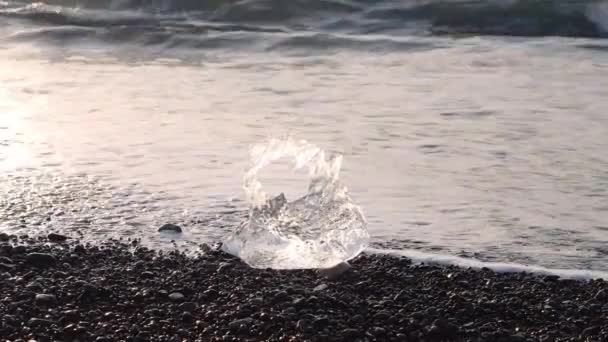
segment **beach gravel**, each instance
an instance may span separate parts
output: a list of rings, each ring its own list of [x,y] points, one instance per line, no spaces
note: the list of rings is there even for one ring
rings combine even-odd
[[[4,340],[19,341],[363,341],[608,341],[608,283],[603,280],[578,281],[523,273],[497,273],[487,269],[477,270],[443,266],[415,265],[407,258],[364,254],[352,261],[349,270],[339,277],[330,279],[312,270],[290,271],[252,268],[215,248],[202,255],[188,256],[176,251],[162,253],[128,242],[109,241],[96,244],[84,244],[73,238],[62,240],[61,244],[49,243],[48,238],[23,238],[0,241],[0,335]]]

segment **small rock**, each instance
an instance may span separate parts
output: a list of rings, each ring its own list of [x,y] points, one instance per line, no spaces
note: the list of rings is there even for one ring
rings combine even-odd
[[[10,238],[8,234],[4,233],[0,233],[0,241],[4,242],[9,241]]]
[[[250,318],[245,318],[241,319],[235,320],[228,324],[229,329],[237,331],[241,326],[249,327],[254,324],[254,319]]]
[[[311,330],[311,325],[309,321],[305,319],[299,319],[296,324],[296,328],[298,331],[305,332]]]
[[[276,291],[274,296],[272,300],[273,303],[279,303],[284,301],[289,298],[289,296],[287,292],[282,290],[278,291]]]
[[[554,282],[558,280],[559,280],[560,276],[556,275],[548,275],[543,278],[543,280],[546,282]]]
[[[2,245],[0,245],[0,255],[6,255],[8,256],[12,254],[13,250],[13,246],[4,244]]]
[[[182,228],[180,226],[173,224],[165,224],[158,229],[159,232],[169,232],[180,233],[182,232]]]
[[[35,297],[35,303],[38,305],[42,305],[49,306],[54,305],[57,301],[57,297],[51,294],[37,294]]]
[[[185,296],[182,293],[178,292],[174,292],[170,294],[169,295],[169,299],[171,299],[173,301],[178,302],[184,300]]]
[[[0,257],[0,263],[8,264],[10,265],[14,264],[13,260],[7,257]]]
[[[208,253],[212,251],[212,249],[208,244],[204,243],[200,245],[200,248],[203,253]]]
[[[393,301],[397,301],[401,299],[405,296],[405,292],[406,291],[402,290],[396,294],[393,298]]]
[[[264,302],[263,298],[256,297],[249,300],[248,303],[254,307],[261,307],[264,303]],[[296,304],[296,300],[294,300],[293,303]]]
[[[380,311],[373,316],[374,320],[380,321],[384,321],[391,317],[391,316],[388,312],[384,311]]]
[[[153,276],[155,276],[153,272],[147,271],[145,271],[141,273],[141,277],[144,279],[151,279],[155,277]]]
[[[185,302],[181,304],[180,304],[178,308],[182,311],[187,312],[192,312],[196,309],[197,305],[195,303],[191,302]]]
[[[185,323],[189,323],[194,321],[194,318],[190,312],[183,312],[181,316],[181,321]]]
[[[221,273],[221,272],[230,268],[233,266],[231,263],[227,262],[221,262],[218,266],[216,271],[217,273]]]
[[[360,336],[360,334],[359,330],[350,328],[346,328],[348,329],[344,329],[340,332],[340,336],[346,337],[349,338],[355,338],[359,336]]]
[[[80,315],[80,313],[76,310],[67,310],[62,312],[63,316],[62,315],[61,321],[68,322],[75,322],[79,319]]]
[[[64,336],[71,337],[73,337],[81,334],[87,331],[84,327],[83,327],[73,323],[66,325],[63,329]]]
[[[458,335],[458,328],[453,325],[444,319],[436,319],[433,324],[429,330],[429,335],[442,338],[448,338],[452,339]]]
[[[17,245],[19,246],[15,246],[12,250],[12,253],[15,254],[22,254],[26,252],[27,250],[27,248],[23,245]]]
[[[599,300],[603,300],[608,299],[608,292],[606,290],[602,289],[603,290],[600,290],[595,294],[594,299]]]
[[[523,342],[527,340],[525,336],[524,335],[520,333],[518,333],[511,335],[507,340],[507,341],[512,342]]]
[[[94,286],[91,284],[81,281],[80,282],[79,286],[81,287],[82,291],[78,298],[81,300],[88,301],[92,301],[96,298],[98,293],[98,289]]]
[[[384,328],[375,326],[377,327],[373,327],[371,330],[372,335],[378,338],[379,337],[383,336],[386,334],[386,330]]]
[[[13,270],[15,266],[10,264],[0,263],[0,271],[8,272]]]
[[[32,318],[28,321],[28,325],[31,326],[49,326],[55,324],[55,322],[50,320],[38,318]]]
[[[600,331],[600,327],[598,326],[594,326],[586,328],[582,332],[582,336],[586,337],[595,335]]]
[[[326,317],[317,317],[313,322],[314,327],[315,327],[318,329],[322,329],[329,325],[329,319]]]
[[[323,283],[324,284],[321,284],[315,287],[313,290],[315,292],[326,290],[328,287],[328,285]]]
[[[45,267],[48,266],[53,265],[56,263],[56,259],[51,255],[50,254],[38,253],[31,253],[26,256],[26,260],[29,264],[41,267]]]
[[[329,280],[335,280],[339,278],[345,273],[352,268],[349,264],[345,262],[342,262],[332,267],[323,269],[319,269],[318,272],[321,276],[325,277]]]
[[[355,315],[351,317],[350,322],[354,323],[355,324],[359,324],[364,322],[366,320],[360,315]]]
[[[54,233],[50,233],[47,237],[49,241],[54,242],[63,242],[67,240],[68,238],[68,237],[63,235]]]

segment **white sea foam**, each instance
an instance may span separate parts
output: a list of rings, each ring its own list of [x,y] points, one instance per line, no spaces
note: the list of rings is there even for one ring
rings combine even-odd
[[[272,139],[265,143],[257,145],[251,150],[251,167],[244,177],[244,190],[250,206],[248,218],[228,237],[223,241],[223,249],[227,252],[239,257],[253,267],[289,269],[304,268],[326,268],[355,257],[367,246],[369,237],[366,227],[366,221],[360,208],[352,202],[345,187],[338,178],[343,156],[328,158],[323,150],[305,141],[296,141],[292,139]],[[257,175],[263,168],[276,161],[285,158],[292,161],[296,169],[307,168],[310,182],[305,196],[290,202],[282,195],[270,199]]]
[[[488,268],[500,273],[511,273],[524,272],[542,275],[556,275],[568,279],[585,280],[602,278],[608,280],[608,272],[588,270],[562,269],[554,269],[537,266],[512,263],[492,262],[485,262],[474,259],[438,254],[428,253],[412,250],[379,249],[373,248],[368,248],[367,252],[379,254],[387,254],[407,257],[416,263],[434,264],[443,265],[453,265],[465,268],[471,268],[475,269]]]

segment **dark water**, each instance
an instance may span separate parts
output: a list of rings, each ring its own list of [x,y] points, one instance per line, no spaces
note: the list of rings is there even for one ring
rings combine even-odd
[[[608,44],[606,40],[606,4],[598,1],[50,1],[45,4],[14,1],[0,2],[0,192],[0,229],[15,232],[64,230],[89,237],[135,236],[154,246],[172,247],[171,238],[157,234],[156,227],[169,221],[183,224],[188,232],[176,244],[187,246],[221,238],[240,221],[247,206],[241,189],[249,147],[269,137],[290,135],[308,140],[329,152],[344,153],[343,181],[366,215],[374,247],[418,251],[563,268],[608,270],[608,170],[608,118],[605,111],[608,85]],[[266,186],[295,199],[307,180],[281,164],[266,170]]]

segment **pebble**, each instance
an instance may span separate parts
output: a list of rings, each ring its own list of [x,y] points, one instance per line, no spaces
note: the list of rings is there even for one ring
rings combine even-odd
[[[38,305],[42,305],[49,306],[54,305],[57,301],[57,297],[51,294],[37,294],[35,297],[35,303]]]
[[[176,302],[184,300],[185,296],[182,293],[178,292],[174,292],[170,294],[169,295],[169,299]]]
[[[61,245],[44,243],[44,239],[39,243],[24,243],[21,253],[0,249],[15,267],[8,273],[0,273],[2,300],[0,304],[0,334],[3,340],[15,341],[24,336],[51,341],[213,341],[341,340],[350,341],[554,341],[608,341],[608,331],[604,316],[608,283],[601,281],[580,282],[559,280],[559,287],[541,277],[434,266],[418,267],[405,258],[364,254],[351,261],[353,270],[347,275],[331,281],[312,270],[256,270],[217,249],[203,256],[190,257],[178,251],[160,253],[139,245],[134,248],[129,241],[99,245],[79,244],[71,238]],[[61,261],[54,270],[29,266],[28,257],[34,253],[44,254]],[[222,263],[232,265],[216,272]],[[54,300],[39,295],[56,296]],[[326,285],[314,292],[313,288]]]
[[[326,290],[328,287],[328,285],[326,284],[321,284],[317,286],[312,290],[315,292]]]
[[[321,276],[325,277],[329,280],[335,280],[340,278],[341,277],[348,271],[352,268],[347,262],[342,262],[332,267],[323,269],[319,269],[318,272]]]
[[[49,326],[55,324],[55,322],[47,319],[36,318],[32,318],[28,321],[28,325],[35,327],[36,326]]]
[[[0,271],[8,272],[13,270],[15,267],[15,265],[3,263],[0,263]]]
[[[169,224],[165,224],[158,229],[159,232],[165,232],[182,233],[182,229],[180,226],[173,224],[167,223]]]
[[[67,236],[55,233],[51,233],[47,235],[48,240],[52,242],[58,243],[59,242],[65,242],[68,238]]]
[[[250,327],[252,324],[253,326],[254,320],[251,318],[245,318],[241,319],[235,320],[229,323],[228,326],[230,329],[235,330],[239,329],[241,326]]]
[[[197,306],[195,303],[191,302],[185,302],[181,304],[177,307],[182,311],[187,312],[191,312],[195,310]]]
[[[41,267],[44,267],[48,266],[53,265],[56,263],[56,259],[52,255],[43,253],[31,253],[26,256],[26,260],[29,264]],[[18,246],[21,247],[26,247],[24,246]]]

